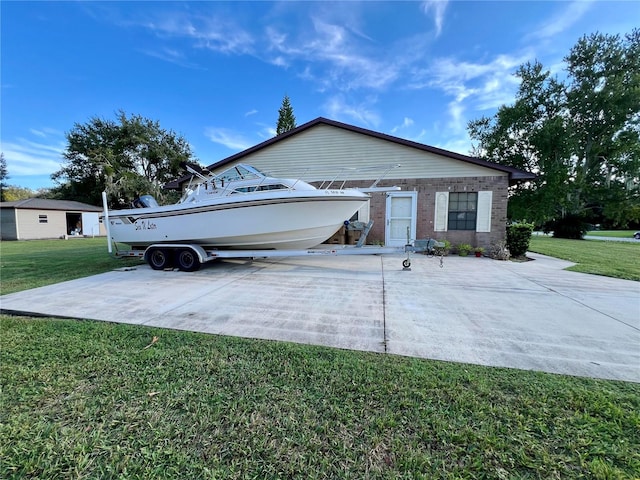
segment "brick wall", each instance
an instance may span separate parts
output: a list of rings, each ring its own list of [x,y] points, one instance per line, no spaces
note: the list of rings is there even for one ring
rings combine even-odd
[[[465,177],[426,179],[406,179],[386,180],[377,186],[400,186],[403,191],[417,191],[417,239],[432,238],[450,241],[453,246],[460,243],[467,243],[473,246],[482,246],[487,250],[495,243],[505,240],[506,232],[508,181],[508,176],[492,176],[490,177]],[[491,232],[459,231],[435,232],[434,227],[435,203],[435,194],[442,191],[455,192],[466,192],[493,191],[492,206]],[[368,243],[385,241],[385,227],[386,193],[371,193],[370,218],[375,222],[368,238]],[[371,182],[349,182],[346,187],[368,187]]]

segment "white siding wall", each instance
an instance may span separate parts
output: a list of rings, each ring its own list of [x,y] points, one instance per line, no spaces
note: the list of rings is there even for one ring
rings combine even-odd
[[[16,220],[17,238],[12,239],[27,240],[59,238],[70,233],[67,230],[67,224],[66,211],[54,210],[16,209]],[[91,219],[86,235],[98,235],[103,236],[107,234],[103,224],[95,225],[99,218],[99,213],[89,212],[87,218]],[[40,215],[46,216],[46,223],[40,223]],[[5,216],[3,211],[3,223],[2,227],[4,228]],[[71,212],[75,214],[79,214],[82,212]],[[84,211],[83,216],[88,214]],[[10,239],[5,237],[3,231],[3,238]]]
[[[17,214],[18,232],[20,240],[57,238],[66,233],[66,215],[65,211],[45,210],[18,209]],[[40,223],[40,215],[44,215],[48,218],[46,223]]]
[[[275,176],[289,176],[310,181],[317,181],[336,177],[340,180],[363,180],[376,179],[384,169],[357,172],[346,168],[353,169],[373,167],[383,167],[396,164],[402,165],[387,174],[385,178],[407,178],[477,177],[507,175],[492,169],[449,158],[362,134],[327,125],[318,125],[287,139],[276,143],[243,158],[240,162],[250,164]]]

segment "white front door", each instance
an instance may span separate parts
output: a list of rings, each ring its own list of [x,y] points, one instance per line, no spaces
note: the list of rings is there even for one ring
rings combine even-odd
[[[387,194],[386,205],[386,215],[385,244],[388,246],[402,246],[406,244],[409,237],[409,241],[415,240],[416,230],[417,192],[396,192]]]

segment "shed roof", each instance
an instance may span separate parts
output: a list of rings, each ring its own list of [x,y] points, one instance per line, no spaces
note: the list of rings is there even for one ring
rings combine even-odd
[[[80,202],[68,200],[59,200],[36,198],[29,198],[29,199],[7,202],[0,202],[0,208],[26,209],[39,210],[77,211],[98,212],[102,211],[102,208]]]

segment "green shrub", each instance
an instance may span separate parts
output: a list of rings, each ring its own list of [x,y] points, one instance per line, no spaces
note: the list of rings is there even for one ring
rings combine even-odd
[[[589,226],[582,215],[575,214],[570,214],[553,222],[552,223],[553,236],[558,238],[577,239],[582,239],[587,231]]]
[[[532,223],[520,222],[516,222],[507,226],[507,246],[511,255],[517,257],[524,255],[528,249],[531,236],[534,226]]]
[[[460,256],[467,256],[472,249],[473,247],[469,244],[463,243],[458,245],[457,246],[458,255]]]

